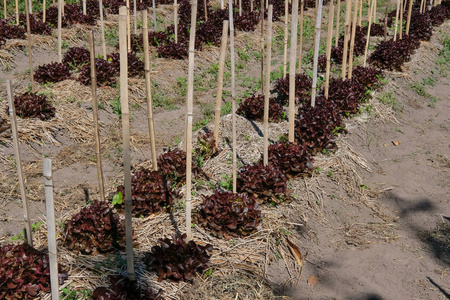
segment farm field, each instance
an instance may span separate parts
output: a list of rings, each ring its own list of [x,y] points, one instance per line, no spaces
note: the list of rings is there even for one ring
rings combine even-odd
[[[225,197],[232,188],[232,161],[231,68],[229,47],[226,56],[220,130],[217,148],[211,146],[219,70],[220,36],[203,23],[221,29],[228,12],[219,14],[220,2],[208,1],[210,24],[203,18],[204,4],[199,2],[197,35],[202,37],[202,49],[195,52],[194,80],[193,167],[192,194],[193,216],[192,232],[195,245],[188,247],[196,265],[192,270],[182,271],[164,252],[164,246],[185,232],[186,191],[185,154],[186,98],[188,93],[188,33],[180,34],[180,43],[172,43],[174,18],[172,5],[157,2],[157,29],[168,37],[155,35],[151,4],[144,1],[148,8],[150,40],[150,70],[157,155],[159,170],[172,169],[171,173],[153,173],[142,47],[139,40],[143,21],[138,13],[137,35],[133,35],[133,57],[128,59],[131,157],[133,188],[133,239],[136,274],[141,288],[152,290],[138,295],[128,294],[129,299],[448,299],[450,291],[450,175],[450,28],[448,2],[443,2],[432,16],[442,18],[442,22],[419,19],[430,26],[423,34],[421,25],[412,25],[413,41],[405,35],[402,51],[411,51],[403,61],[390,60],[376,48],[385,41],[383,35],[370,38],[368,62],[372,68],[362,69],[364,53],[355,55],[353,76],[371,84],[354,81],[340,81],[342,56],[337,46],[332,52],[330,95],[334,106],[327,105],[321,91],[326,79],[319,59],[319,85],[316,106],[334,107],[333,114],[309,106],[314,54],[314,2],[306,9],[303,33],[303,76],[297,86],[296,125],[305,124],[308,114],[321,117],[313,139],[301,130],[296,131],[297,149],[286,142],[288,130],[287,81],[283,81],[284,3],[274,2],[274,14],[270,84],[271,96],[269,134],[270,168],[260,164],[264,150],[264,126],[262,120],[260,29],[259,13],[249,13],[250,2],[243,1],[244,17],[236,17],[235,54],[236,58],[237,144],[238,190],[246,195],[234,198],[234,212],[219,216],[212,208],[229,205]],[[61,299],[92,299],[104,292],[110,295],[137,288],[124,279],[110,275],[126,275],[127,267],[123,231],[110,240],[91,243],[78,240],[66,230],[77,224],[72,217],[82,211],[86,215],[104,211],[105,222],[124,223],[122,196],[124,190],[122,119],[118,73],[112,66],[118,66],[118,8],[124,2],[106,1],[105,31],[107,59],[98,63],[98,114],[106,204],[101,207],[97,173],[91,88],[88,67],[71,63],[67,65],[70,71],[56,71],[55,82],[39,74],[38,68],[58,60],[56,29],[51,35],[32,34],[33,72],[37,78],[34,89],[55,108],[31,118],[17,118],[22,163],[35,249],[47,252],[47,231],[42,160],[49,157],[52,161],[59,264],[67,275],[60,289]],[[11,80],[14,94],[21,95],[31,89],[26,39],[0,39],[0,205],[0,247],[25,243],[22,204],[8,110],[6,80]],[[76,47],[89,49],[89,31],[94,30],[96,56],[103,58],[99,22],[96,18],[91,25],[68,23],[62,30],[63,54]],[[325,55],[329,3],[324,3],[319,54]],[[189,16],[183,16],[191,6],[182,1],[180,5],[180,22],[187,33]],[[381,27],[385,16],[386,2],[378,2],[378,23]],[[52,299],[48,291],[28,292],[31,298]],[[276,155],[282,158],[284,146],[294,152],[276,164]],[[364,2],[362,26],[367,23],[368,4]],[[345,4],[341,2],[341,31],[343,35]],[[395,18],[395,3],[388,4],[391,19]],[[161,260],[176,271],[154,266]],[[89,53],[73,49],[75,55],[89,57]],[[388,28],[388,40],[394,35],[393,25]],[[150,204],[152,197],[164,199]],[[150,187],[139,187],[138,180]],[[0,296],[5,291],[0,283]]]

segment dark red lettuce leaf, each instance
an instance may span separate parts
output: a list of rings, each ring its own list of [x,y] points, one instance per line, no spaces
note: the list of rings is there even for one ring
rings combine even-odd
[[[21,95],[14,96],[14,104],[16,109],[16,113],[18,117],[25,118],[39,118],[42,120],[47,120],[55,116],[55,109],[46,99],[46,95],[38,95],[35,93],[30,93],[28,92]],[[7,106],[5,110],[6,113],[9,114],[9,106]]]
[[[110,282],[110,288],[100,287],[96,288],[93,292],[93,300],[158,300],[162,300],[162,292],[161,288],[156,294],[149,286],[141,286],[135,281],[130,281],[129,278],[122,275],[109,275],[108,278]]]
[[[237,109],[236,113],[245,117],[250,120],[263,121],[264,117],[264,95],[253,95],[241,102],[238,109]],[[269,98],[269,121],[274,122],[280,122],[285,118],[283,109],[282,105],[276,102],[275,98]]]
[[[53,82],[53,83],[69,79],[72,77],[69,66],[65,63],[60,63],[55,62],[39,66],[34,75],[34,80],[40,83],[46,83]]]

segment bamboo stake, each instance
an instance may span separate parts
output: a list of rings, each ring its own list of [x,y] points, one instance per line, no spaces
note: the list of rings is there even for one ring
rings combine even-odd
[[[62,6],[61,10],[62,12],[62,16],[66,15],[65,14],[65,1],[63,0],[57,0],[62,2]]]
[[[423,13],[424,1],[425,0],[421,0],[420,7],[420,13],[422,14]]]
[[[28,9],[30,15],[31,14],[33,13],[32,8],[32,0],[28,0],[29,11]]]
[[[86,0],[83,0],[82,4],[83,8],[83,15],[86,15]]]
[[[283,79],[287,78],[286,77],[287,69],[287,54],[288,34],[288,20],[289,16],[288,5],[288,0],[285,0],[285,11],[284,30],[284,47],[283,66]]]
[[[254,6],[253,1],[253,0],[251,0],[250,3],[250,10],[252,13],[254,9],[253,4]]]
[[[19,5],[18,0],[15,0],[15,7],[16,21],[16,25],[19,25]]]
[[[332,46],[333,20],[334,22],[334,0],[330,1],[328,17],[328,34],[327,38],[326,59],[326,69],[325,86],[325,90],[324,95],[328,100],[329,89],[330,67],[331,50]]]
[[[43,22],[46,23],[46,0],[43,0]]]
[[[295,141],[295,136],[294,132],[295,128],[295,78],[296,62],[297,52],[296,54],[297,46],[297,38],[298,10],[299,0],[293,0],[292,7],[291,33],[290,61],[289,84],[289,142],[294,143]]]
[[[312,85],[311,102],[311,106],[314,107],[315,106],[315,102],[317,83],[318,58],[320,42],[320,34],[322,14],[322,10],[323,0],[319,0],[318,2],[317,13],[316,21],[315,38],[314,59],[313,70],[313,80]]]
[[[155,33],[157,31],[157,27],[156,12],[156,7],[155,0],[152,0],[152,5],[153,17],[154,29]]]
[[[261,42],[261,92],[263,96],[265,91],[264,86],[264,9],[264,0],[260,0],[261,4],[260,14],[261,32],[260,40]]]
[[[377,19],[377,0],[375,0],[373,16],[373,21],[374,23],[378,22]],[[388,1],[386,5],[388,5],[389,1]]]
[[[353,19],[352,24],[352,28],[350,44],[349,59],[349,64],[348,69],[349,67],[348,74],[348,78],[349,80],[352,76],[353,65],[354,49],[355,42],[356,28],[358,9],[358,5],[359,1],[357,0],[355,2],[355,3]]]
[[[91,30],[89,34],[90,48],[90,55],[91,77],[92,103],[93,116],[94,128],[94,136],[96,147],[97,174],[99,189],[100,200],[105,202],[104,188],[104,184],[102,167],[101,150],[99,129],[98,118],[98,103],[96,90],[97,90],[96,70],[95,61],[95,53],[94,34]]]
[[[25,229],[27,241],[30,246],[33,247],[33,243],[31,227],[31,223],[29,218],[28,209],[28,202],[25,189],[23,172],[21,156],[19,148],[19,139],[17,125],[16,112],[14,103],[13,98],[13,94],[12,85],[10,80],[6,80],[7,93],[8,97],[9,113],[10,117],[14,148],[16,165],[18,174],[19,184],[21,194],[23,209],[23,213],[25,224]]]
[[[360,26],[361,28],[362,24],[362,12],[363,0],[360,0],[359,5],[359,13],[358,26]]]
[[[265,85],[264,102],[264,155],[263,153],[264,166],[268,166],[268,148],[269,144],[268,137],[269,129],[268,125],[269,113],[270,84],[271,55],[272,33],[272,23],[273,9],[273,5],[269,5],[268,18],[267,46],[266,65]]]
[[[174,29],[175,39],[175,43],[178,43],[178,7],[177,0],[174,0]]]
[[[242,16],[242,0],[239,0],[239,16]]]
[[[58,34],[58,62],[61,63],[62,61],[62,48],[61,50],[62,42],[61,32],[62,22],[62,0],[58,0],[58,30],[57,28]]]
[[[130,53],[132,49],[131,48],[131,36],[130,19],[130,4],[129,0],[126,0],[127,16],[126,20],[127,22],[127,52]]]
[[[29,11],[27,5],[28,2],[25,0],[26,19],[27,25],[27,42],[28,40],[27,47],[29,59],[30,75],[31,87],[31,91],[33,94],[35,90],[34,79],[34,74],[33,70],[32,53],[31,46],[32,44],[31,37],[30,20],[29,15]]]
[[[299,66],[298,73],[302,73],[302,67],[303,41],[303,37],[304,19],[304,0],[301,0],[300,22],[300,26],[299,43],[299,60],[298,64]]]
[[[8,1],[4,0],[4,19],[7,19],[7,2]]]
[[[349,37],[350,25],[350,20],[352,8],[351,6],[352,4],[352,0],[346,0],[346,14],[345,23],[344,28],[345,26],[344,41],[343,57],[342,62],[342,70],[341,75],[342,79],[345,79],[346,73],[347,62],[348,48]]]
[[[338,47],[339,34],[340,22],[340,9],[341,1],[339,0],[337,0],[337,7],[336,26],[335,43],[335,47]]]
[[[136,4],[136,0],[133,1],[134,7],[134,33],[136,36],[137,32],[137,15]]]
[[[195,35],[196,27],[197,5],[197,0],[192,0],[191,5],[191,25],[190,29],[189,52],[188,79],[187,104],[186,149],[186,229],[187,241],[192,240],[191,223],[192,197],[191,193],[192,185],[192,134],[193,112],[193,96],[194,74]]]
[[[103,7],[102,0],[99,0],[99,4],[100,22],[101,30],[102,46],[103,58],[106,59],[106,45],[104,29],[103,9]]]
[[[394,41],[396,41],[397,35],[398,20],[400,7],[400,0],[397,0],[397,5],[395,21],[394,39]]]
[[[366,63],[368,51],[368,49],[370,41],[370,32],[372,23],[371,16],[372,16],[375,5],[375,1],[377,0],[372,0],[372,3],[370,8],[370,12],[368,16],[368,26],[366,42],[365,49],[364,57],[363,66],[366,67]]]
[[[408,35],[409,35],[410,24],[411,18],[412,8],[413,0],[409,0],[408,13],[406,26],[406,30],[405,34]]]
[[[51,293],[52,299],[59,299],[59,291],[58,268],[57,254],[56,233],[55,219],[54,208],[53,189],[52,172],[52,163],[50,159],[46,158],[43,161],[43,171],[45,191],[46,207],[46,212],[48,239],[49,265],[50,263],[50,277]]]
[[[214,138],[217,145],[218,141],[220,128],[221,110],[222,93],[223,87],[223,79],[225,63],[227,45],[228,33],[228,29],[229,23],[226,19],[223,22],[223,28],[221,44],[220,53],[219,63],[218,78],[218,84],[215,109],[215,117],[214,134]]]
[[[204,0],[204,9],[205,19],[206,23],[208,21],[207,6],[207,0]]]
[[[402,39],[403,27],[403,0],[400,0],[400,13],[399,11],[400,15],[399,28],[399,37],[400,41]]]
[[[129,117],[128,96],[128,76],[127,45],[127,8],[123,5],[119,10],[119,40],[120,62],[120,93],[122,117],[123,141],[123,156],[124,174],[125,196],[125,212],[126,234],[127,271],[129,279],[134,282],[135,278],[134,260],[133,251],[133,239],[132,216],[131,174],[130,147]]]
[[[232,177],[233,193],[237,193],[237,147],[236,142],[237,138],[236,131],[236,102],[235,79],[235,59],[234,36],[234,32],[233,9],[232,0],[229,0],[229,15],[230,37],[230,52],[231,74],[231,85],[232,107],[232,146],[233,150],[232,157],[232,173],[233,171]]]
[[[147,103],[148,121],[150,141],[152,156],[152,162],[153,170],[156,171],[158,170],[157,161],[156,150],[155,131],[154,127],[153,110],[153,105],[151,89],[150,67],[149,56],[149,52],[148,29],[148,25],[147,10],[142,11],[143,31],[144,56],[145,68],[145,77],[147,97]]]
[[[224,0],[221,0],[220,3],[222,11],[224,8]]]

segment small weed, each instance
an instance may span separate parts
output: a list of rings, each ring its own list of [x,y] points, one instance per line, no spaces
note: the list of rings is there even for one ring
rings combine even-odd
[[[380,102],[389,106],[396,112],[401,112],[403,109],[403,105],[397,100],[396,95],[393,91],[389,91],[391,92],[385,92],[378,97],[378,99]]]
[[[426,85],[434,86],[436,82],[435,78],[431,76],[430,76],[423,78],[423,84]]]
[[[220,187],[224,189],[225,190],[229,190],[230,192],[233,188],[233,185],[232,176],[228,174],[222,174],[222,181],[220,181]]]

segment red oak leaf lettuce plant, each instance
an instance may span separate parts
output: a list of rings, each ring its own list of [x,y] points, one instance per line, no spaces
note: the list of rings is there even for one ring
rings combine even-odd
[[[311,174],[313,170],[313,159],[311,155],[307,151],[306,145],[300,144],[296,144],[288,142],[277,142],[270,145],[268,149],[269,155],[269,164],[276,167],[288,177],[293,177],[301,175],[305,176]]]
[[[16,113],[18,117],[25,118],[38,118],[42,120],[47,120],[55,116],[55,109],[47,100],[45,95],[38,95],[35,93],[30,93],[28,92],[14,97],[14,105],[16,109]],[[9,114],[9,106],[7,106],[5,110],[6,113]]]
[[[35,80],[40,83],[47,83],[51,82],[53,83],[72,78],[68,64],[54,62],[52,63],[39,66],[34,75]]]
[[[110,283],[110,287],[100,287],[96,288],[93,292],[93,300],[162,300],[162,292],[161,288],[156,294],[149,286],[141,286],[135,281],[130,281],[129,278],[122,275],[109,275],[108,278]]]
[[[263,121],[264,117],[264,95],[253,95],[241,102],[238,109],[237,109],[236,113],[245,117],[248,119],[258,121]],[[282,105],[276,102],[275,98],[269,98],[269,121],[274,122],[279,122],[285,119],[285,114]]]

